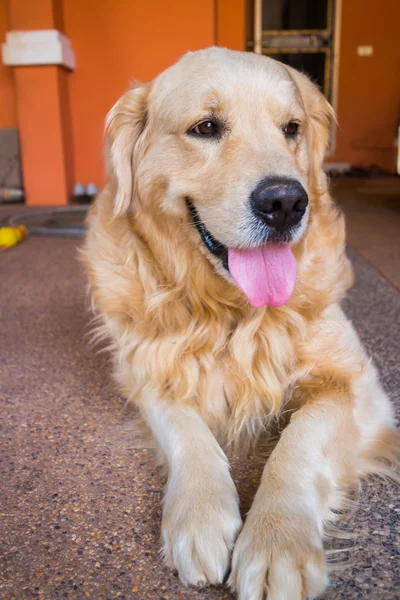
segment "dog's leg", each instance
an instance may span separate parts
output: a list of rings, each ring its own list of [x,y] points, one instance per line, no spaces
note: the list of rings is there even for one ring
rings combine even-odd
[[[382,458],[391,459],[395,448],[390,446],[399,442],[398,435],[393,428],[389,401],[380,387],[373,366],[368,366],[348,394],[334,385],[308,392],[306,402],[293,416],[264,469],[261,483],[234,550],[230,583],[240,600],[302,600],[315,597],[323,591],[328,582],[327,569],[323,547],[324,525],[333,518],[332,508],[339,508],[343,490],[350,485],[357,484],[359,477],[371,472],[385,472],[385,465],[378,461]]]
[[[242,523],[239,511],[237,491],[230,475],[228,461],[210,430],[194,409],[176,404],[172,405],[162,401],[146,399],[141,408],[145,418],[166,458],[168,469],[168,479],[164,502],[162,525],[162,536],[163,550],[167,564],[178,570],[180,578],[184,584],[202,585],[208,582],[214,584],[222,582],[230,564],[230,554],[239,529]]]

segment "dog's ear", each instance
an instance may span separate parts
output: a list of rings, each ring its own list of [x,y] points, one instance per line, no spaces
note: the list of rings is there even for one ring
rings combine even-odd
[[[286,66],[298,89],[306,114],[306,122],[305,127],[309,150],[310,168],[309,174],[310,186],[318,189],[324,188],[323,183],[326,179],[322,168],[324,158],[330,138],[332,124],[336,122],[335,111],[318,88],[306,75]]]
[[[127,213],[131,204],[133,192],[135,163],[143,145],[145,128],[147,123],[147,103],[149,92],[149,84],[136,84],[133,88],[123,95],[109,112],[106,121],[106,157],[108,169],[117,182],[117,190],[114,208],[114,216],[120,216]]]

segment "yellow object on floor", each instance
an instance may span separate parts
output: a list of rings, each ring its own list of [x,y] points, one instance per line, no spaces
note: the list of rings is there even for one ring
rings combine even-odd
[[[0,249],[5,250],[19,243],[25,237],[27,233],[27,228],[23,225],[16,227],[0,227]]]

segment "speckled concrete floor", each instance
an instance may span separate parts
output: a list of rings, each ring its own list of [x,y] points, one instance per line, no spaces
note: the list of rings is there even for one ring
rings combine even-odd
[[[89,318],[86,308],[83,273],[76,260],[75,240],[30,237],[11,251],[0,254],[1,323],[0,342],[1,462],[0,514],[1,563],[0,596],[1,600],[115,599],[171,600],[179,598],[213,600],[232,599],[224,587],[195,590],[183,588],[172,572],[163,566],[158,556],[160,513],[160,480],[151,453],[134,442],[128,426],[131,418],[111,381],[108,355],[95,355],[85,339]],[[351,561],[332,577],[333,585],[324,600],[347,599],[395,600],[400,598],[400,516],[399,489],[392,485],[370,480],[364,487],[357,506],[350,511],[344,527],[359,534],[350,553]],[[400,407],[399,337],[400,294],[357,255],[352,255],[357,274],[356,284],[346,308],[380,367],[385,387]],[[250,460],[234,463],[233,474],[241,493],[254,490],[260,475],[260,465]]]

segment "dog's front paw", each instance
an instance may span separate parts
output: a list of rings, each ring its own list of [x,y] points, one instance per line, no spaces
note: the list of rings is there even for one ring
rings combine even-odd
[[[268,513],[264,510],[252,510],[235,545],[232,561],[232,570],[229,582],[232,590],[237,592],[239,600],[304,600],[317,597],[322,593],[328,583],[327,570],[321,535],[316,524],[310,518],[300,514],[290,514],[284,510]]]
[[[162,532],[163,551],[167,565],[178,570],[181,581],[186,585],[192,585],[217,584],[222,582],[229,567],[231,552],[238,532],[242,524],[238,506],[238,497],[233,482],[223,483],[213,481],[210,485],[195,489],[186,488],[175,490],[172,494],[169,490],[166,495],[163,514]]]

